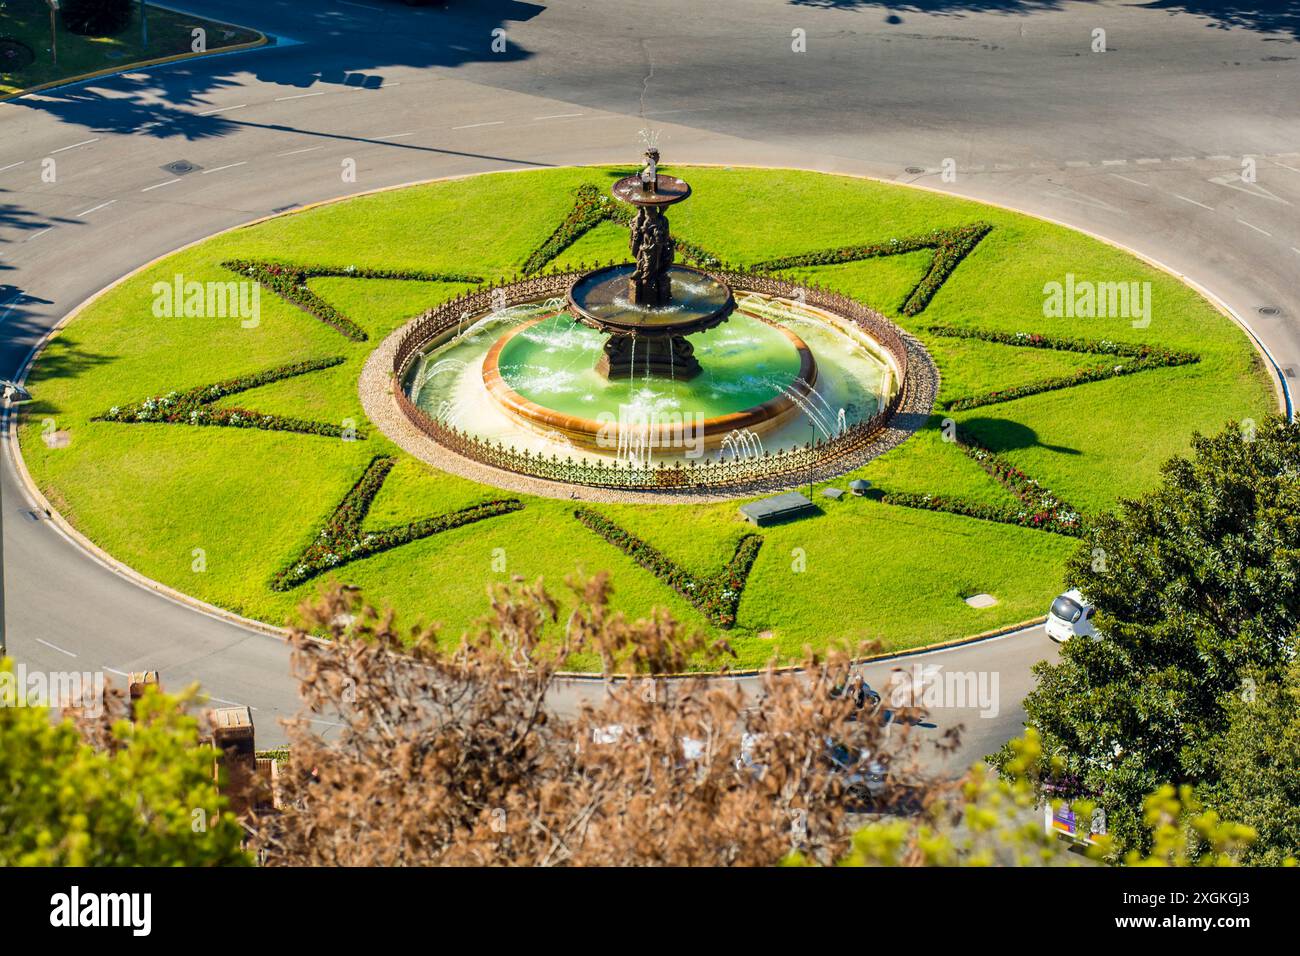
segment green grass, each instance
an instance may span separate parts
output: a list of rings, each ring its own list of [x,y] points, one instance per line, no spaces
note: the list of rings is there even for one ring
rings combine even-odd
[[[51,52],[50,13],[46,0],[0,0],[0,37],[14,38],[24,43],[35,53],[35,61],[23,69],[0,73],[0,97],[62,79],[109,69],[127,69],[134,63],[191,52],[192,30],[197,27],[206,30],[208,51],[255,41],[260,35],[255,31],[149,5],[147,13],[148,45],[142,47],[139,14],[134,15],[129,25],[119,35],[108,37],[87,37],[68,32],[58,20],[57,64]]]
[[[168,258],[107,294],[52,340],[33,370],[19,439],[41,491],[88,537],[145,575],[234,611],[281,625],[320,580],[283,594],[269,590],[270,577],[308,544],[376,453],[399,458],[367,518],[367,528],[395,526],[503,496],[494,489],[437,471],[405,455],[365,421],[355,386],[369,350],[406,319],[465,289],[456,284],[317,278],[310,287],[365,328],[370,341],[353,344],[320,322],[264,291],[259,326],[245,330],[236,319],[157,319],[150,313],[154,281],[231,279],[219,263],[230,258],[512,276],[571,207],[573,188],[586,181],[605,186],[619,170],[562,169],[485,176],[360,197],[236,230]],[[829,284],[874,306],[922,336],[941,370],[944,400],[1028,382],[1096,363],[1097,357],[930,336],[925,326],[944,325],[1151,343],[1198,353],[1199,364],[1152,371],[956,413],[960,426],[1088,514],[1153,486],[1162,460],[1186,448],[1193,430],[1216,431],[1231,417],[1263,416],[1272,409],[1271,388],[1243,333],[1185,286],[1116,250],[1066,229],[970,202],[860,180],[801,172],[691,169],[694,196],[671,213],[674,232],[731,261],[750,262],[986,221],[994,228],[917,317],[900,318],[896,310],[928,265],[929,252],[792,272],[797,281]],[[1078,543],[1052,534],[859,499],[827,501],[815,490],[823,515],[767,530],[729,638],[745,665],[797,658],[803,647],[872,640],[896,650],[976,633],[1039,615],[1062,585],[1064,559]],[[450,642],[486,610],[485,591],[495,582],[542,576],[559,592],[571,572],[611,571],[617,609],[637,617],[660,605],[694,627],[709,629],[700,612],[572,517],[573,502],[523,497],[524,510],[445,532],[342,567],[337,575],[408,620],[440,621]],[[345,364],[251,390],[221,403],[335,423],[351,418],[370,434],[363,442],[249,430],[90,421],[108,407],[309,358],[344,355]],[[687,567],[709,574],[725,566],[746,526],[732,502],[684,505],[599,505],[598,510]],[[955,446],[941,439],[938,416],[910,441],[833,485],[860,474],[885,491],[958,496],[986,504],[1013,505],[1015,501]],[[1065,277],[1152,282],[1153,321],[1143,330],[1122,319],[1044,319],[1042,286]],[[626,232],[607,222],[581,238],[555,261],[560,266],[622,257]],[[49,449],[39,436],[47,418],[71,436],[68,448]],[[977,611],[960,600],[973,592],[992,592],[1000,603]],[[206,571],[193,571],[195,548],[204,549]]]

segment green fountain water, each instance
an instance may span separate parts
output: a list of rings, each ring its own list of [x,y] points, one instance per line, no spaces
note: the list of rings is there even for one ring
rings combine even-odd
[[[500,352],[499,365],[504,381],[524,398],[567,415],[595,419],[602,413],[618,414],[620,407],[644,407],[651,413],[679,412],[711,418],[742,411],[775,398],[793,385],[800,366],[798,355],[790,341],[779,329],[752,317],[737,315],[724,325],[691,337],[703,373],[685,381],[644,373],[635,363],[628,375],[607,379],[593,368],[607,336],[575,322],[564,313],[531,326],[512,337]]]

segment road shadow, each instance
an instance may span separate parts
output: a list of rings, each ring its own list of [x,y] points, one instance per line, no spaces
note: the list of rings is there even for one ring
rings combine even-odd
[[[1128,6],[1174,14],[1184,14],[1204,20],[1207,27],[1223,30],[1238,28],[1264,33],[1288,34],[1292,39],[1300,39],[1300,4],[1263,0],[1133,0]],[[788,0],[790,5],[804,8],[884,12],[885,23],[902,24],[906,14],[960,17],[980,13],[1030,15],[1035,13],[1061,11],[1069,7],[1079,7],[1093,0],[907,0],[900,2],[885,0]]]
[[[361,14],[296,5],[291,18],[273,8],[243,11],[248,25],[273,32],[283,19],[284,33],[295,40],[269,52],[265,48],[131,72],[15,99],[8,105],[41,111],[68,124],[103,133],[140,135],[162,140],[198,141],[219,138],[248,125],[225,113],[200,114],[231,105],[216,94],[244,85],[249,74],[260,82],[283,87],[286,95],[322,89],[356,89],[359,95],[384,88],[383,70],[391,68],[456,68],[479,62],[504,63],[529,59],[533,53],[509,37],[508,24],[537,17],[546,7],[521,0],[487,0],[447,10],[393,4],[381,13]],[[238,21],[241,10],[218,10],[213,2],[187,4],[193,13]],[[504,48],[493,49],[496,31],[505,31]]]

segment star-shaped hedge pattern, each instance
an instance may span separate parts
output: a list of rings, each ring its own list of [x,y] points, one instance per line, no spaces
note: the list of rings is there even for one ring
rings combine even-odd
[[[269,584],[275,590],[292,590],[324,572],[448,530],[523,509],[519,499],[503,498],[392,528],[366,529],[363,520],[396,460],[377,455],[336,507],[309,547],[287,561]],[[947,280],[991,231],[989,223],[976,223],[873,243],[818,250],[755,263],[729,264],[688,237],[675,237],[680,257],[699,266],[757,273],[854,262],[930,249],[934,254],[924,274],[897,306],[908,317],[921,315]],[[96,420],[124,423],[160,423],[256,428],[332,437],[365,438],[363,433],[346,434],[341,425],[263,414],[251,409],[213,407],[218,398],[339,365],[345,357],[328,357],[284,365],[251,375],[115,406]],[[944,401],[942,411],[956,412],[1114,377],[1193,363],[1200,357],[1152,346],[942,326],[920,326],[917,331],[938,338],[976,339],[1014,349],[1041,348],[1097,356],[1099,362],[1070,374]],[[687,570],[592,507],[575,510],[576,519],[679,592],[716,626],[727,628],[735,623],[740,596],[763,541],[761,533],[744,535],[723,570],[709,575]],[[1085,522],[1079,512],[1000,455],[965,434],[954,434],[955,444],[1018,502],[1018,507],[1000,508],[949,497],[892,493],[880,497],[887,504],[935,510],[1077,537]],[[363,327],[308,287],[309,279],[323,277],[482,284],[486,279],[478,275],[331,266],[232,258],[222,265],[259,283],[262,287],[357,344],[368,341]],[[542,272],[587,232],[605,222],[629,225],[632,211],[588,183],[576,189],[573,208],[518,268],[523,276]]]

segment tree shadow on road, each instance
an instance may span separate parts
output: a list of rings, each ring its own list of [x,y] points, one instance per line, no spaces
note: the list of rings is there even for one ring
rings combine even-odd
[[[1128,7],[1188,15],[1203,19],[1208,27],[1224,30],[1238,28],[1264,33],[1286,34],[1293,39],[1300,39],[1300,5],[1288,2],[1270,2],[1266,0],[1131,0]],[[791,5],[809,8],[884,12],[886,23],[903,23],[902,13],[958,17],[982,13],[1026,15],[1081,7],[1092,0],[904,0],[898,3],[887,0],[787,0]]]
[[[546,8],[523,0],[488,0],[433,16],[399,5],[367,19],[349,19],[337,10],[296,8],[290,24],[295,40],[269,52],[265,48],[132,72],[12,100],[12,105],[35,110],[95,132],[140,135],[160,140],[197,141],[222,137],[235,130],[255,126],[227,113],[201,114],[233,105],[216,94],[243,86],[248,74],[260,82],[285,87],[285,96],[303,92],[356,90],[358,97],[384,89],[383,70],[390,68],[457,68],[477,62],[507,63],[531,58],[533,53],[510,38],[501,52],[493,51],[494,30],[504,30],[508,22],[529,20]],[[267,12],[272,22],[248,24],[271,31],[275,25],[274,12]],[[383,42],[358,42],[366,33]]]

